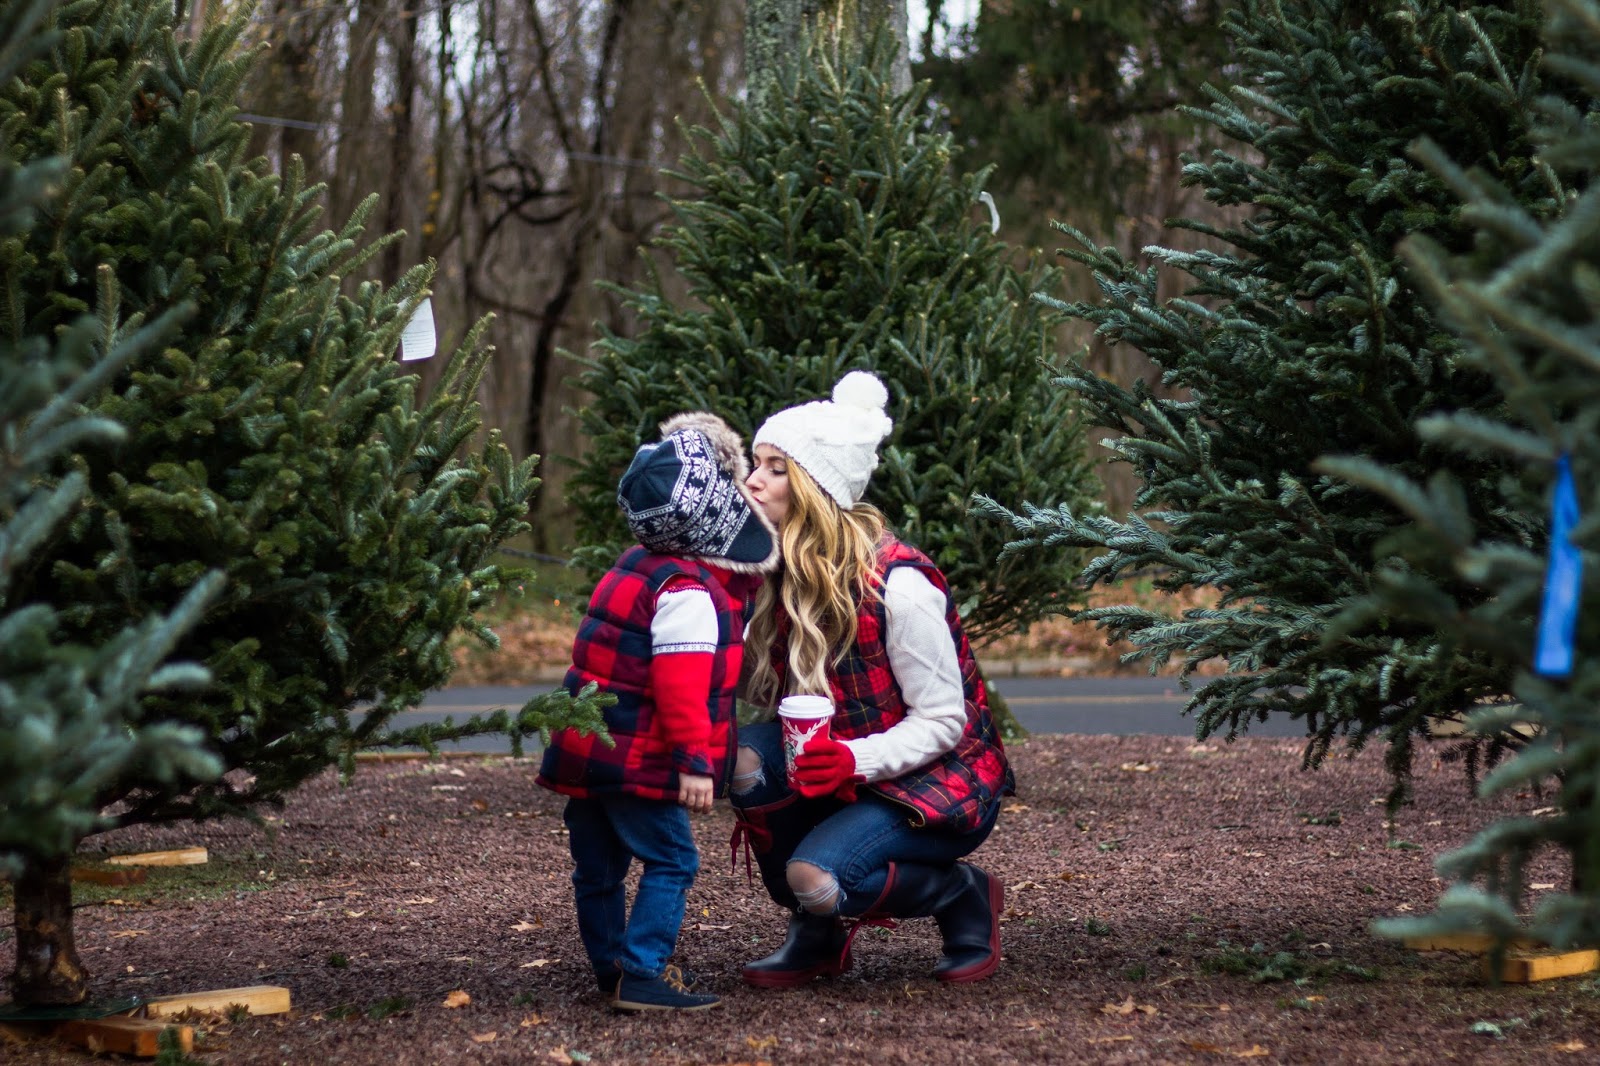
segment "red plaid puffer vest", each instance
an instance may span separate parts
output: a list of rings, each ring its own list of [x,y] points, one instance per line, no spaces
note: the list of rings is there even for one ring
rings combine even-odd
[[[983,683],[953,603],[947,609],[946,620],[954,637],[965,697],[968,724],[954,748],[926,766],[895,779],[867,786],[910,810],[912,825],[963,832],[979,827],[1002,795],[1014,792],[1014,778],[988,706]],[[856,642],[827,677],[837,709],[831,725],[835,737],[854,739],[887,730],[906,715],[906,704],[890,666],[885,642],[886,608],[878,597],[870,597],[858,607]],[[943,575],[926,555],[888,535],[879,547],[877,567],[880,579],[899,566],[916,566],[950,601],[948,585]],[[782,692],[787,678],[786,644],[790,623],[780,603],[772,662]]]
[[[742,660],[745,618],[741,603],[729,594],[714,572],[695,562],[651,553],[637,546],[624,553],[596,587],[574,643],[573,662],[563,684],[574,695],[591,680],[618,700],[603,713],[614,746],[572,729],[555,730],[544,753],[536,782],[562,794],[584,797],[623,792],[649,798],[675,801],[680,787],[670,747],[655,729],[650,689],[651,627],[657,592],[673,577],[683,575],[702,583],[710,594],[717,614],[718,648],[714,655],[708,706],[712,727],[713,776],[717,795],[724,795],[736,744],[735,696]]]

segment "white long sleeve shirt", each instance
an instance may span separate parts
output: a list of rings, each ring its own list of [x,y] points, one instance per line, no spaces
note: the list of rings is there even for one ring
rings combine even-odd
[[[884,732],[846,741],[856,761],[856,772],[869,783],[890,780],[925,765],[954,747],[966,726],[965,700],[954,640],[946,621],[947,597],[916,567],[902,566],[891,569],[882,592],[887,614],[884,637],[889,663],[907,706],[906,717]]]

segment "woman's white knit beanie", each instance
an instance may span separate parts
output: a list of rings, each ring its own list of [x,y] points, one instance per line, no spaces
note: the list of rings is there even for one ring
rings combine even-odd
[[[863,496],[869,479],[878,464],[877,446],[892,431],[893,423],[885,411],[889,393],[877,376],[865,371],[852,371],[840,379],[833,389],[831,401],[819,400],[780,410],[765,421],[752,439],[752,446],[766,444],[776,448],[800,465],[841,508],[848,510]]]

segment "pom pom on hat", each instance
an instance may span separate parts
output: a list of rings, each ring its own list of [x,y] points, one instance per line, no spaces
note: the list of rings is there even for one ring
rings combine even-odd
[[[875,375],[864,371],[851,371],[837,382],[832,392],[833,403],[879,412],[884,412],[888,401],[888,390]]]
[[[879,378],[867,371],[850,371],[835,384],[831,400],[820,400],[781,410],[766,420],[752,439],[752,445],[767,444],[778,449],[803,468],[840,507],[848,510],[861,498],[878,461],[877,448],[894,426],[886,411],[889,393]]]

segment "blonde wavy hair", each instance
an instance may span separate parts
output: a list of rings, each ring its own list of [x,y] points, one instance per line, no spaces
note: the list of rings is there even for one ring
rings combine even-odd
[[[790,508],[779,532],[781,563],[759,591],[744,649],[750,668],[747,694],[752,703],[772,708],[783,696],[793,694],[829,695],[828,669],[840,660],[856,638],[858,605],[867,597],[880,595],[881,579],[876,571],[877,549],[888,527],[883,514],[869,504],[859,503],[849,510],[841,509],[792,458],[786,464]],[[777,603],[781,602],[790,620],[787,651],[788,691],[780,691],[770,652],[777,630]]]

